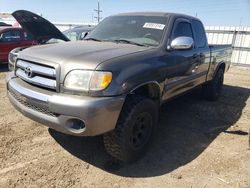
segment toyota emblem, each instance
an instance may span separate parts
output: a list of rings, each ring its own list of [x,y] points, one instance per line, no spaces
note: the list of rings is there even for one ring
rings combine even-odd
[[[24,71],[26,76],[29,78],[31,78],[33,75],[32,68],[30,67],[26,67]]]

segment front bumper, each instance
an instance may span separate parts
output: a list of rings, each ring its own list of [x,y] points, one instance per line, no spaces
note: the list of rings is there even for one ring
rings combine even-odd
[[[8,96],[10,101],[16,109],[20,111],[24,115],[51,128],[63,133],[78,136],[93,136],[102,134],[110,131],[115,128],[119,115],[125,100],[125,96],[111,97],[92,97],[71,95],[58,93],[33,86],[10,74],[7,79],[7,84]],[[69,126],[69,122],[74,119],[84,121],[84,129],[76,130]]]

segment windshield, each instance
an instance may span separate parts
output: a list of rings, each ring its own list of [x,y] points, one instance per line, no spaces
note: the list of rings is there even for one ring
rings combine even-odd
[[[100,23],[86,38],[86,40],[93,39],[102,41],[125,42],[131,42],[131,44],[137,43],[152,46],[156,46],[160,43],[167,21],[167,17],[153,16],[113,16],[107,18]]]

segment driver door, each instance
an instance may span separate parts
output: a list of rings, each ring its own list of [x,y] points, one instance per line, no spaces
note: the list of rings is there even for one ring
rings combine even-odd
[[[175,96],[195,87],[195,81],[196,73],[195,71],[198,60],[195,54],[195,49],[194,45],[191,49],[179,50],[175,49],[171,49],[170,45],[173,40],[179,37],[191,37],[194,41],[194,35],[191,22],[188,19],[179,18],[175,21],[173,29],[171,33],[169,46],[165,57],[165,61],[167,69],[167,76],[165,82],[164,92],[163,96],[163,100],[166,100],[174,96]]]

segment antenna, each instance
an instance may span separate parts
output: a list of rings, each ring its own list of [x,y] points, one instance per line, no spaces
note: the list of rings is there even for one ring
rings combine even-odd
[[[101,16],[100,18],[100,13],[104,11],[100,10],[100,3],[98,0],[98,9],[94,9],[95,12],[97,12],[97,16],[93,17],[97,19],[98,23],[99,23],[102,18]]]

